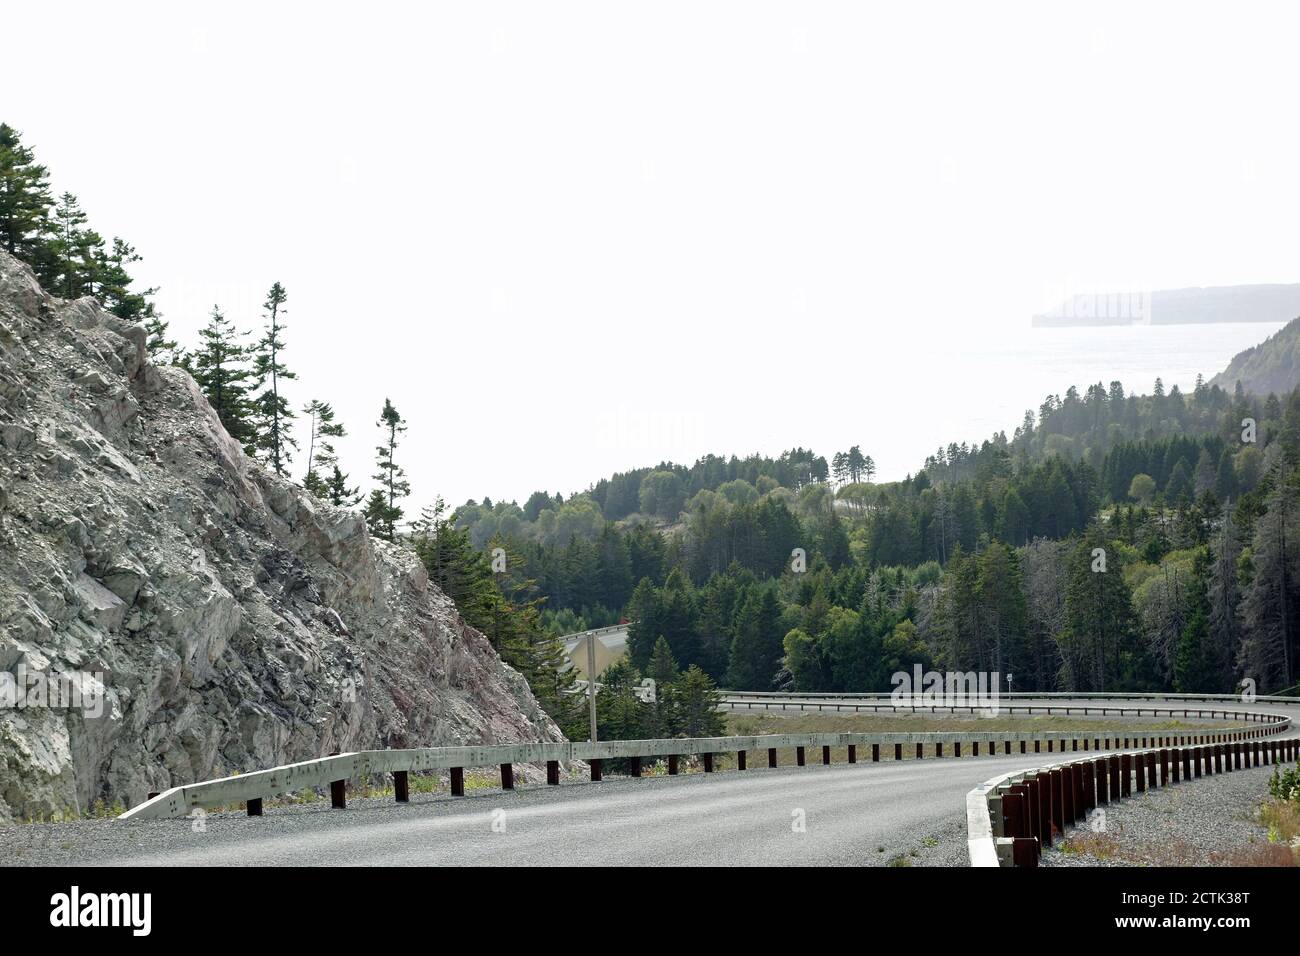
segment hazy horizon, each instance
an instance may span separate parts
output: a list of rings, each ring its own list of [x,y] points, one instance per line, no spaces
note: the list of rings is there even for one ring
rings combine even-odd
[[[292,405],[328,399],[352,432],[339,448],[352,480],[369,489],[379,408],[389,396],[410,422],[400,459],[413,485],[408,514],[433,499],[525,498],[537,488],[569,494],[612,472],[705,454],[775,454],[799,444],[826,454],[861,443],[888,480],[916,470],[938,443],[983,440],[1055,392],[1148,369],[1116,351],[1113,374],[1098,374],[1100,353],[1043,392],[1034,368],[1016,374],[1016,352],[1069,362],[1087,338],[1041,352],[1029,319],[1075,292],[1297,282],[1288,224],[1300,210],[1290,166],[1300,135],[1290,120],[1288,7],[1267,5],[1221,17],[1206,6],[1101,4],[1078,12],[1023,5],[876,10],[835,3],[810,11],[751,4],[659,5],[653,15],[596,4],[426,10],[378,3],[364,19],[335,3],[304,13],[233,3],[220,17],[157,3],[126,9],[56,2],[9,12],[13,35],[57,38],[58,69],[48,70],[51,44],[18,43],[8,52],[12,75],[43,77],[0,103],[0,119],[18,128],[61,190],[76,192],[96,229],[132,241],[175,337],[189,345],[215,302],[244,328],[259,324],[259,305],[273,280],[287,286]],[[1268,334],[1255,325],[1258,334],[1168,349],[1166,383],[1231,348],[1204,376]],[[963,352],[1011,355],[998,395]],[[84,110],[87,89],[117,98],[117,110]]]

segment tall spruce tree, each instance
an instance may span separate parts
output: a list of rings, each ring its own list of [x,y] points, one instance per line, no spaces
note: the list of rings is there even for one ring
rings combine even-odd
[[[332,467],[331,475],[325,482],[325,497],[336,507],[351,509],[360,504],[361,498],[359,486],[353,487],[348,486],[348,475],[341,472],[336,462]]]
[[[1243,637],[1239,657],[1239,666],[1243,677],[1253,679],[1264,692],[1288,688],[1296,683],[1297,632],[1300,628],[1300,509],[1296,504],[1297,490],[1284,461],[1279,461],[1267,477],[1273,484],[1267,498],[1267,510],[1256,520],[1251,553],[1253,575],[1243,603]]]
[[[257,392],[253,399],[257,432],[255,444],[259,457],[268,462],[277,475],[284,475],[292,459],[292,451],[298,449],[291,433],[295,413],[280,389],[282,381],[296,379],[297,375],[284,365],[280,354],[285,350],[283,317],[288,294],[279,282],[274,282],[263,305],[265,321],[264,332],[252,350],[253,369],[256,380],[252,390]]]
[[[377,461],[377,471],[372,478],[381,484],[372,493],[367,502],[366,511],[367,522],[373,534],[385,540],[394,541],[397,525],[405,513],[397,502],[409,495],[410,489],[403,469],[396,464],[395,453],[399,443],[397,438],[406,431],[406,423],[387,397],[377,425],[383,430],[383,443],[376,447]]]
[[[200,332],[200,348],[193,354],[191,368],[194,377],[228,433],[243,446],[247,453],[252,454],[256,437],[248,384],[251,373],[247,365],[248,351],[242,341],[248,333],[240,333],[215,305],[208,323]]]

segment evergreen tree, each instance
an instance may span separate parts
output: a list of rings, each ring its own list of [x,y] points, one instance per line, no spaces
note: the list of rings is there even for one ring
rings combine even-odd
[[[768,690],[772,685],[774,676],[780,668],[783,654],[783,633],[780,626],[780,607],[774,590],[770,586],[751,590],[738,612],[728,671],[728,683],[734,689]]]
[[[248,334],[238,332],[218,307],[214,306],[209,322],[200,332],[201,345],[192,357],[191,372],[228,433],[251,454],[256,435],[252,419],[252,407],[248,395],[248,380],[251,374],[247,367],[247,347],[240,341]]]
[[[342,423],[337,422],[331,404],[314,399],[302,408],[309,421],[309,438],[306,474],[302,485],[318,497],[326,498],[329,491],[329,481],[320,475],[328,469],[337,469],[337,457],[332,440],[346,437],[346,429]]]
[[[278,476],[284,476],[291,461],[292,451],[297,449],[297,443],[291,436],[292,421],[296,416],[286,398],[280,392],[280,381],[298,378],[282,362],[281,357],[285,344],[282,337],[285,327],[282,320],[288,295],[280,282],[274,282],[263,305],[265,323],[264,334],[255,345],[252,352],[255,381],[252,390],[259,391],[253,399],[256,419],[256,436],[255,447],[260,457],[269,463]]]
[[[404,510],[396,503],[410,494],[409,484],[404,477],[405,471],[395,462],[395,452],[398,446],[398,437],[406,431],[406,423],[387,397],[377,426],[384,430],[384,443],[376,447],[377,459],[377,471],[373,478],[382,485],[373,491],[366,505],[366,519],[373,534],[385,540],[394,541],[397,524],[404,515]]]
[[[349,477],[341,471],[337,463],[332,466],[332,473],[325,483],[325,495],[331,504],[337,507],[348,509],[355,507],[361,502],[360,487],[349,487],[347,483]]]
[[[7,252],[28,263],[41,275],[40,261],[45,250],[45,238],[49,227],[48,214],[52,202],[46,167],[35,162],[33,151],[22,145],[20,134],[7,124],[0,123],[0,243]]]
[[[1242,676],[1253,679],[1266,691],[1288,688],[1296,683],[1296,636],[1300,615],[1300,531],[1295,499],[1298,491],[1286,478],[1286,469],[1280,463],[1268,476],[1273,485],[1267,499],[1267,510],[1256,520],[1251,555],[1253,572],[1243,605],[1243,638],[1239,658]]]
[[[1062,683],[1065,689],[1080,691],[1115,690],[1144,690],[1151,683],[1150,664],[1138,639],[1138,624],[1129,587],[1124,578],[1121,550],[1108,541],[1098,528],[1092,528],[1077,545],[1072,558],[1067,592],[1065,629],[1060,638],[1063,666]],[[1104,550],[1105,570],[1100,570],[1102,557],[1093,553],[1098,549]]]

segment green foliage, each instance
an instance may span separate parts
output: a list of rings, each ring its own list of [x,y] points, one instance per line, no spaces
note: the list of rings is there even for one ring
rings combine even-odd
[[[249,397],[249,381],[252,374],[247,364],[248,350],[243,341],[247,333],[239,333],[218,307],[214,306],[209,322],[200,332],[200,348],[193,353],[190,366],[193,375],[227,432],[251,454],[256,440],[253,405]]]
[[[251,398],[256,434],[253,445],[256,454],[270,465],[277,475],[284,475],[292,459],[292,451],[298,449],[291,433],[292,421],[296,416],[280,388],[281,381],[296,379],[297,375],[286,367],[280,356],[285,348],[283,333],[286,327],[283,321],[287,294],[281,283],[275,282],[269,291],[263,306],[265,322],[263,335],[250,351],[254,383],[251,388],[256,394]]]
[[[367,523],[372,534],[387,541],[395,541],[397,525],[404,516],[404,511],[397,502],[411,494],[403,469],[396,464],[395,453],[399,444],[398,437],[406,431],[406,423],[387,397],[377,425],[383,430],[383,443],[376,447],[377,470],[373,478],[382,485],[373,491],[367,502],[365,512]]]

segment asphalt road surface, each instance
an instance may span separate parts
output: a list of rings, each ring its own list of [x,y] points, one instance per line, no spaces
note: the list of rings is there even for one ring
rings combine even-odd
[[[877,865],[891,863],[961,865],[966,863],[965,795],[972,787],[999,774],[1049,763],[1059,755],[1025,754],[845,764],[767,769],[753,759],[750,770],[634,779],[609,776],[601,783],[575,782],[556,787],[526,786],[513,792],[473,791],[466,798],[413,794],[413,803],[399,806],[390,799],[352,800],[345,811],[331,810],[326,802],[268,809],[265,817],[251,818],[235,813],[210,814],[199,828],[193,820],[99,821],[15,828],[0,863],[39,864],[211,866],[326,865],[722,865]],[[1289,713],[1294,707],[1257,705],[1239,707]]]

